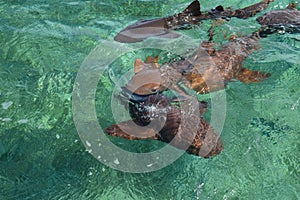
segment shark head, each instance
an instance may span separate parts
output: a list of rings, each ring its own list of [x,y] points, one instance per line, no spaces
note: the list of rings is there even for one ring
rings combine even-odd
[[[126,89],[132,93],[140,95],[149,95],[158,93],[163,91],[167,89],[163,85],[163,78],[162,78],[158,63],[157,64],[158,56],[154,57],[156,58],[148,57],[145,62],[139,59],[136,60],[134,66],[134,75],[130,80],[125,87],[126,87]]]

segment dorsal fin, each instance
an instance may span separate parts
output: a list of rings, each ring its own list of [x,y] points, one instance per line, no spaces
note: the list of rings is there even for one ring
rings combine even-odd
[[[223,12],[224,11],[224,7],[221,5],[218,6],[214,9],[219,12]]]
[[[194,16],[198,16],[201,15],[200,8],[200,4],[198,0],[194,0],[183,12],[183,13],[188,14],[190,14]]]
[[[143,70],[144,69],[144,65],[145,63],[140,59],[136,59],[134,65],[134,73],[137,73]]]
[[[287,9],[292,9],[292,10],[296,9],[296,3],[293,2],[291,3],[287,6]]]

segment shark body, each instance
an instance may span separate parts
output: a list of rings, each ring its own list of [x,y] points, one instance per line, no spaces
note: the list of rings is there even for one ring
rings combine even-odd
[[[207,106],[207,102],[198,102],[199,108],[198,107],[199,113],[195,113],[193,120],[190,120],[186,122],[182,122],[183,112],[188,110],[181,110],[178,106],[171,104],[172,99],[160,94],[148,95],[143,101],[134,102],[134,104],[130,104],[130,113],[133,120],[131,120],[112,125],[105,130],[107,134],[118,137],[131,140],[158,140],[170,144],[176,148],[186,150],[187,153],[206,158],[218,155],[224,148],[223,143],[219,135],[215,133],[213,128],[209,124],[201,115],[205,112]],[[150,123],[150,122],[156,125],[149,127],[144,127]],[[140,126],[132,126],[132,122],[137,124]],[[185,144],[189,144],[186,147]]]
[[[248,36],[233,38],[221,46],[218,50],[214,48],[214,44],[208,41],[202,42],[197,52],[187,59],[171,63],[167,63],[159,67],[157,63],[158,57],[154,58],[148,57],[145,62],[138,59],[135,61],[134,68],[134,75],[126,85],[126,89],[132,93],[140,95],[148,95],[158,93],[170,89],[177,91],[182,96],[188,96],[181,86],[180,88],[180,83],[202,94],[223,89],[229,81],[235,80],[239,80],[245,83],[259,82],[264,80],[270,76],[270,74],[254,70],[250,70],[243,67],[243,64],[246,59],[251,53],[259,48],[259,40],[260,38],[258,34],[253,34]],[[148,83],[144,83],[146,79]]]
[[[201,23],[201,21],[206,20],[221,18],[227,19],[233,17],[245,19],[251,17],[255,15],[259,12],[266,9],[269,5],[269,3],[275,0],[264,0],[260,2],[250,6],[240,9],[233,10],[229,8],[225,9],[221,5],[207,12],[200,12],[200,4],[198,0],[194,0],[183,12],[170,16],[161,18],[146,20],[140,20],[133,24],[128,26],[124,29],[119,32],[114,38],[114,40],[119,42],[126,43],[130,43],[139,42],[144,40],[150,37],[169,38],[175,38],[180,37],[180,34],[171,31],[174,30],[184,28],[187,26],[193,25]]]
[[[300,11],[296,9],[296,4],[294,3],[290,3],[285,9],[275,10],[268,12],[261,16],[256,19],[257,22],[262,25],[262,27],[260,31],[260,36],[266,36],[273,33],[279,32],[296,33],[300,33]]]

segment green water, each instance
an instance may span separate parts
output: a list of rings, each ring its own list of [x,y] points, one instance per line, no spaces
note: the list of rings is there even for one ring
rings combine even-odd
[[[118,171],[104,165],[87,152],[79,137],[73,121],[72,108],[72,98],[73,84],[81,64],[93,49],[106,40],[111,41],[115,34],[127,25],[139,19],[170,15],[181,10],[188,5],[189,1],[107,1],[16,1],[0,1],[0,168],[0,199],[182,199],[300,199],[300,139],[300,106],[300,35],[273,35],[261,40],[261,49],[248,57],[244,65],[250,68],[272,73],[271,77],[262,83],[245,85],[239,82],[231,82],[226,90],[226,120],[221,134],[225,147],[221,154],[211,159],[205,159],[185,154],[169,166],[154,172],[137,174]],[[106,70],[98,85],[96,99],[97,115],[100,125],[104,128],[114,123],[110,105],[111,94],[114,86]],[[224,36],[234,33],[241,35],[250,33],[259,27],[254,18],[244,20],[234,19],[216,28],[216,42],[225,43]],[[135,58],[156,54],[166,54],[152,49],[140,50],[122,55],[110,66],[117,77],[131,69]],[[117,144],[133,151],[143,151],[161,147],[161,143],[154,141],[127,141],[116,138],[110,138]],[[207,39],[206,32],[211,22],[207,21],[191,30],[180,31],[195,41],[194,50],[202,40]],[[220,1],[201,1],[201,10],[207,10],[221,4],[225,6],[244,7],[255,2],[233,0],[224,2]],[[269,10],[287,6],[289,1],[276,1],[270,5]],[[209,94],[198,98],[209,100]],[[182,50],[187,52],[190,46],[186,45]],[[206,114],[209,119],[210,108]]]

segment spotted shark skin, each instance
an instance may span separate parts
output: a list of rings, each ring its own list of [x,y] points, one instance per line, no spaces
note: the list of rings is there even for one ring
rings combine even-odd
[[[254,16],[259,12],[266,9],[273,0],[264,0],[260,2],[250,6],[240,9],[233,10],[229,8],[225,9],[221,5],[207,12],[200,12],[200,4],[198,0],[195,0],[181,13],[172,16],[161,18],[146,20],[140,20],[133,24],[128,26],[124,29],[119,32],[114,38],[114,40],[123,43],[133,43],[142,41],[150,37],[169,38],[177,38],[182,35],[171,31],[178,29],[184,29],[185,27],[189,27],[189,25],[193,25],[201,23],[201,21],[222,18],[228,19],[234,17],[244,19]]]

